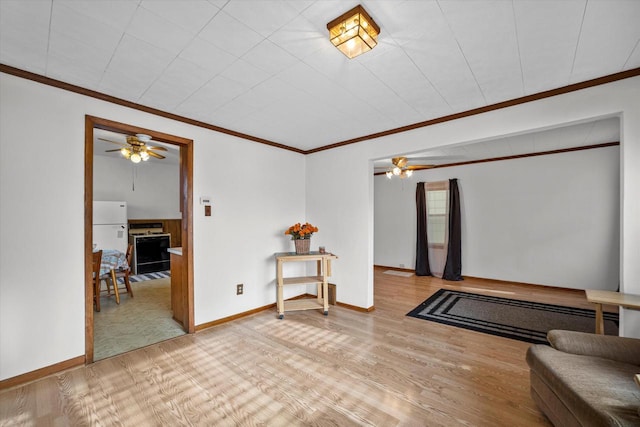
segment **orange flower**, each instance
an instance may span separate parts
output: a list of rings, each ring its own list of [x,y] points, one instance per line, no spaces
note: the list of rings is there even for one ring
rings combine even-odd
[[[293,240],[302,239],[309,239],[314,232],[318,232],[318,228],[307,222],[303,224],[297,223],[287,229],[283,234],[290,235]]]

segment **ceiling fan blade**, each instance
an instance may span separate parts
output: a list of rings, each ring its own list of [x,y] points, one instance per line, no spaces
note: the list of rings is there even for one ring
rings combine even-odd
[[[119,149],[105,150],[105,152],[117,152],[121,151],[121,148]]]
[[[413,170],[419,170],[432,168],[438,166],[434,164],[426,164],[424,165],[410,165],[406,167],[406,169]]]
[[[441,156],[437,156],[415,157],[411,157],[407,159],[409,163],[423,162],[434,161],[452,161],[465,159],[467,157],[460,155],[445,155]]]
[[[151,151],[147,151],[148,154],[153,157],[160,159],[164,159],[166,157]]]
[[[147,151],[148,150],[153,150],[166,151],[168,150],[164,147],[158,146],[146,146]]]
[[[124,144],[121,142],[113,141],[108,139],[102,138],[97,138],[100,140],[112,143],[117,144],[122,146]]]

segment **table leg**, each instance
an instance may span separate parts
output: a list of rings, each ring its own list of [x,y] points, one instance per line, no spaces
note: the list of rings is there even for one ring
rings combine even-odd
[[[120,304],[120,301],[118,287],[117,279],[115,269],[111,269],[111,276],[112,282],[114,289],[115,297],[117,305],[118,304]]]
[[[326,275],[326,274],[323,277],[322,289],[323,295],[323,313],[324,315],[328,315],[328,308],[329,310],[328,303],[329,298],[328,291],[328,279]],[[326,273],[327,271],[327,265],[328,261],[327,259],[323,257],[323,271]]]
[[[283,289],[283,272],[282,261],[278,259],[277,264],[277,281],[276,285],[277,289],[277,308],[278,316],[281,320],[284,316],[284,312]]]
[[[596,334],[604,334],[604,328],[603,309],[602,304],[598,303],[595,303],[596,307]]]
[[[320,303],[322,298],[324,295],[322,292],[322,285],[321,283],[317,283],[316,287],[317,297],[317,302]],[[322,260],[318,260],[317,263],[317,271],[316,275],[318,276],[322,276],[323,274]]]

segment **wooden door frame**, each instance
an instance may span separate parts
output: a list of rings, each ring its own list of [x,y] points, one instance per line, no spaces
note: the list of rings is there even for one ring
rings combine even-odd
[[[180,201],[182,216],[182,245],[184,268],[183,276],[187,283],[186,290],[187,294],[183,300],[185,305],[184,312],[183,326],[186,332],[190,334],[195,333],[193,287],[193,140],[138,127],[92,116],[86,115],[85,120],[85,244],[85,364],[92,363],[94,356],[94,319],[92,273],[92,259],[93,177],[93,162],[94,128],[102,129],[119,133],[134,134],[140,133],[150,135],[154,140],[180,146]]]

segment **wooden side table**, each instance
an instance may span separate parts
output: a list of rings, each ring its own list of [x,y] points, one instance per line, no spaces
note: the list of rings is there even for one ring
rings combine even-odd
[[[331,261],[338,258],[335,254],[327,253],[311,252],[308,254],[297,254],[293,252],[275,253],[277,265],[277,307],[278,317],[282,320],[285,311],[290,311],[314,309],[321,309],[324,315],[328,315],[328,298],[323,298],[323,295],[328,296],[328,279],[331,275]],[[314,282],[317,286],[317,298],[306,298],[287,301],[283,300],[283,289],[285,285],[292,284],[313,284]],[[283,278],[283,264],[286,262],[306,262],[309,261],[317,261],[317,275],[313,276],[291,277]]]
[[[585,290],[587,300],[596,305],[596,334],[604,334],[604,324],[602,304],[613,305],[618,305],[618,306],[631,309],[640,310],[640,295],[626,294],[611,291],[597,290]]]

